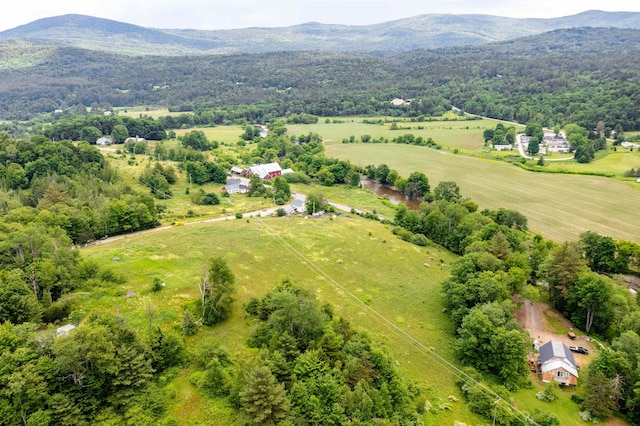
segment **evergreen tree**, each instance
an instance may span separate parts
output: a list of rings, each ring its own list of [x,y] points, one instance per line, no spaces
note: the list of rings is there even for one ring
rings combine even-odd
[[[186,309],[181,325],[181,331],[183,335],[188,336],[194,335],[197,331],[198,326],[195,319],[191,313],[190,309]]]
[[[240,399],[242,407],[242,411],[255,423],[267,425],[274,425],[281,421],[287,420],[291,415],[290,409],[291,404],[283,385],[278,383],[268,367],[261,366],[254,369],[248,373],[245,385],[240,393]]]

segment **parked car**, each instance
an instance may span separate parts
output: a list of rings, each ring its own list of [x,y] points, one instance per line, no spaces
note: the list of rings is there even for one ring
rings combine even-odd
[[[569,349],[573,352],[579,353],[581,354],[588,355],[589,353],[588,349],[585,348],[581,346],[570,346]]]
[[[571,340],[575,340],[576,339],[576,335],[572,332],[568,332],[567,334],[568,336]]]

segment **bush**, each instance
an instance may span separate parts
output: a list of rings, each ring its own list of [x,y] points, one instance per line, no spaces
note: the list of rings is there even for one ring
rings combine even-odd
[[[276,211],[276,216],[278,217],[282,217],[286,216],[286,212],[284,208],[278,208]]]
[[[242,219],[243,215],[241,212],[238,212],[235,214],[235,218],[238,219]]]
[[[162,282],[159,278],[155,277],[152,284],[152,290],[153,292],[157,292],[161,291],[163,287],[163,283]]]
[[[536,394],[536,398],[543,401],[550,402],[557,398],[558,382],[552,381],[544,385],[544,389]]]
[[[571,399],[574,403],[578,404],[582,404],[584,401],[584,397],[583,395],[578,393],[575,393],[571,395]]]
[[[61,320],[64,318],[68,317],[71,311],[71,304],[65,301],[56,301],[44,310],[42,318],[44,323],[53,323],[57,320]]]
[[[411,239],[411,242],[416,245],[421,246],[427,246],[429,243],[429,239],[425,236],[422,234],[414,234]]]

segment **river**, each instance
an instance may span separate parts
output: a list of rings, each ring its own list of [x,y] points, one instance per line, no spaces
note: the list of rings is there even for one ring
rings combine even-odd
[[[365,187],[378,195],[389,199],[392,203],[397,205],[401,203],[405,204],[409,210],[419,210],[420,201],[416,200],[410,200],[405,196],[397,191],[387,186],[380,184],[377,180],[372,180],[362,175],[361,180],[362,186]]]

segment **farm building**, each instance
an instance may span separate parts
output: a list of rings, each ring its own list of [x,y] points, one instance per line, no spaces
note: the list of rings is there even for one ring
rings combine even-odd
[[[576,363],[573,354],[570,350],[563,342],[557,341],[550,341],[540,347],[540,351],[538,360],[539,362],[542,381],[546,383],[554,380],[562,385],[577,385],[578,375]]]
[[[263,180],[270,180],[282,174],[282,170],[279,164],[274,162],[275,163],[261,164],[257,164],[250,167],[246,173],[248,176],[257,175]]]
[[[291,203],[286,209],[286,210],[288,214],[303,213],[305,210],[305,202],[299,199],[294,199]]]
[[[511,144],[496,144],[498,145],[494,145],[494,149],[497,151],[511,150],[513,149],[513,145]]]
[[[245,179],[229,179],[226,184],[223,188],[228,194],[243,193],[248,193],[248,181]]]
[[[240,175],[242,174],[244,170],[242,168],[235,166],[230,169],[231,173],[236,175]]]

